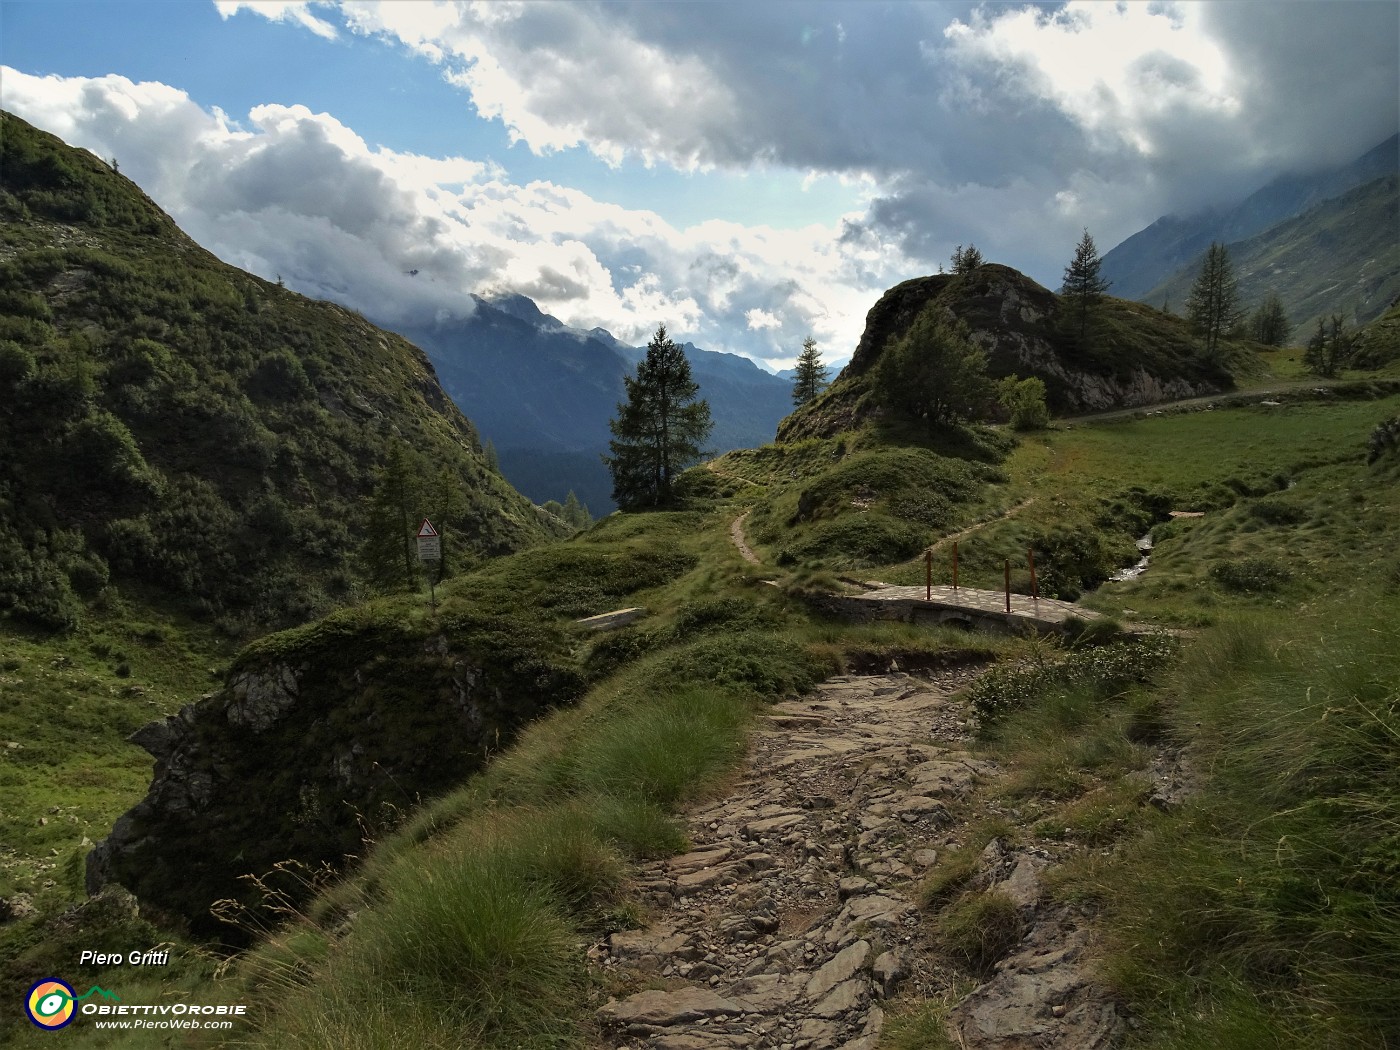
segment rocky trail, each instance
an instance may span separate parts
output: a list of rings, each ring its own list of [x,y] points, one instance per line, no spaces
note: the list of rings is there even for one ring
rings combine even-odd
[[[977,789],[1004,774],[993,764],[971,754],[967,707],[953,695],[975,677],[978,669],[960,666],[918,678],[904,673],[830,679],[810,695],[772,707],[727,798],[695,809],[687,818],[692,851],[645,868],[640,878],[653,921],[645,929],[616,933],[590,950],[592,962],[619,993],[597,1012],[608,1046],[664,1050],[739,1047],[784,1050],[874,1050],[888,1014],[901,998],[951,1000],[975,982],[941,949],[930,918],[916,903],[917,883],[947,857],[987,806]],[[1118,1011],[1087,970],[1090,936],[1086,915],[1042,901],[1041,872],[1060,857],[1038,848],[1016,850],[995,839],[981,852],[968,887],[998,890],[1016,903],[1023,935],[988,979],[962,998],[947,1014],[952,1043],[967,1048],[1108,1047],[1123,1027]]]

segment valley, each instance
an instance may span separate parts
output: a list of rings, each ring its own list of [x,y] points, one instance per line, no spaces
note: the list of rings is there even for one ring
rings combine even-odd
[[[1210,360],[1183,318],[1113,297],[1074,335],[1061,296],[997,262],[897,283],[874,302],[847,368],[765,437],[688,467],[661,509],[607,515],[580,530],[514,490],[419,348],[349,312],[250,276],[207,255],[115,170],[6,115],[0,430],[8,454],[0,474],[0,989],[12,1004],[46,974],[129,1004],[243,1007],[231,1030],[168,1029],[168,1046],[826,1048],[1389,1046],[1398,1036],[1400,762],[1400,366],[1392,308],[1361,333],[1362,354],[1325,383],[1309,375],[1299,347],[1267,348],[1234,331]],[[941,624],[837,615],[853,603],[947,587],[956,540],[959,586],[1054,610],[1035,631],[1023,616]],[[1024,425],[993,392],[1015,376],[1037,377],[1050,420]],[[152,1046],[151,1032],[102,1027],[84,1013],[65,1037],[80,1047]],[[411,542],[422,518],[442,525],[448,559],[425,571]],[[12,1009],[0,1011],[0,1039],[23,1048],[51,1037]],[[507,328],[534,304],[481,302],[477,321]],[[1149,529],[1155,542],[1148,572],[1115,582]],[[981,369],[920,383],[958,353]],[[543,399],[525,433],[568,422]],[[581,622],[625,607],[639,612],[612,630]],[[742,385],[756,365],[709,362]],[[938,338],[900,358],[928,319]],[[579,382],[551,375],[559,405]],[[621,350],[593,333],[608,370]],[[927,405],[962,384],[943,417]]]

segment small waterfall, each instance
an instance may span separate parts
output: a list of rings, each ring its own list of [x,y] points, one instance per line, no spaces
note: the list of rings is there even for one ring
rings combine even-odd
[[[1109,582],[1121,582],[1137,578],[1147,570],[1150,562],[1150,553],[1153,548],[1152,532],[1149,533],[1138,539],[1136,545],[1142,556],[1138,562],[1132,566],[1120,570],[1109,577]]]

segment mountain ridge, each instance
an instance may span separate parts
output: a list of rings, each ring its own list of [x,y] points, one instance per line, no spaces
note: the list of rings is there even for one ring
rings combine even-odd
[[[1332,199],[1400,168],[1400,134],[1396,134],[1347,164],[1318,173],[1279,177],[1233,206],[1208,210],[1183,217],[1166,215],[1119,243],[1102,256],[1101,276],[1113,282],[1112,293],[1124,299],[1143,299],[1170,274],[1192,262],[1213,241],[1229,242],[1247,239],[1326,200]]]
[[[396,329],[428,352],[448,393],[493,445],[505,476],[534,501],[561,500],[570,489],[595,513],[612,509],[611,478],[602,461],[612,434],[608,425],[625,396],[624,378],[645,355],[645,348],[628,345],[601,328],[578,330],[545,313],[529,298],[515,293],[475,298],[473,315],[417,326],[397,324]],[[687,341],[683,346],[702,397],[709,401],[714,424],[709,447],[715,454],[769,442],[791,405],[791,381],[767,372],[743,356],[704,350]]]

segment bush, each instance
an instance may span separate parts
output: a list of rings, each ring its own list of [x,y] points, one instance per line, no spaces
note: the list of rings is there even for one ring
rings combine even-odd
[[[1292,578],[1292,573],[1286,566],[1268,557],[1255,556],[1228,562],[1217,563],[1210,568],[1210,575],[1226,589],[1237,593],[1252,594],[1272,592]]]
[[[998,400],[1009,413],[1012,428],[1021,431],[1042,429],[1049,424],[1049,412],[1046,402],[1046,386],[1040,378],[1032,377],[1022,380],[1013,375],[1003,378],[998,384]]]
[[[1054,694],[1076,689],[1087,689],[1100,700],[1115,697],[1131,687],[1156,681],[1178,652],[1178,645],[1170,635],[1155,634],[1136,641],[1117,642],[1105,646],[1070,651],[1057,659],[999,665],[981,676],[967,692],[970,702],[984,724],[988,726],[1010,711],[1039,702]]]
[[[818,523],[809,534],[781,551],[778,557],[779,565],[791,565],[812,559],[849,568],[862,568],[891,564],[905,560],[920,552],[928,542],[928,531],[914,525],[877,514],[867,514]]]

